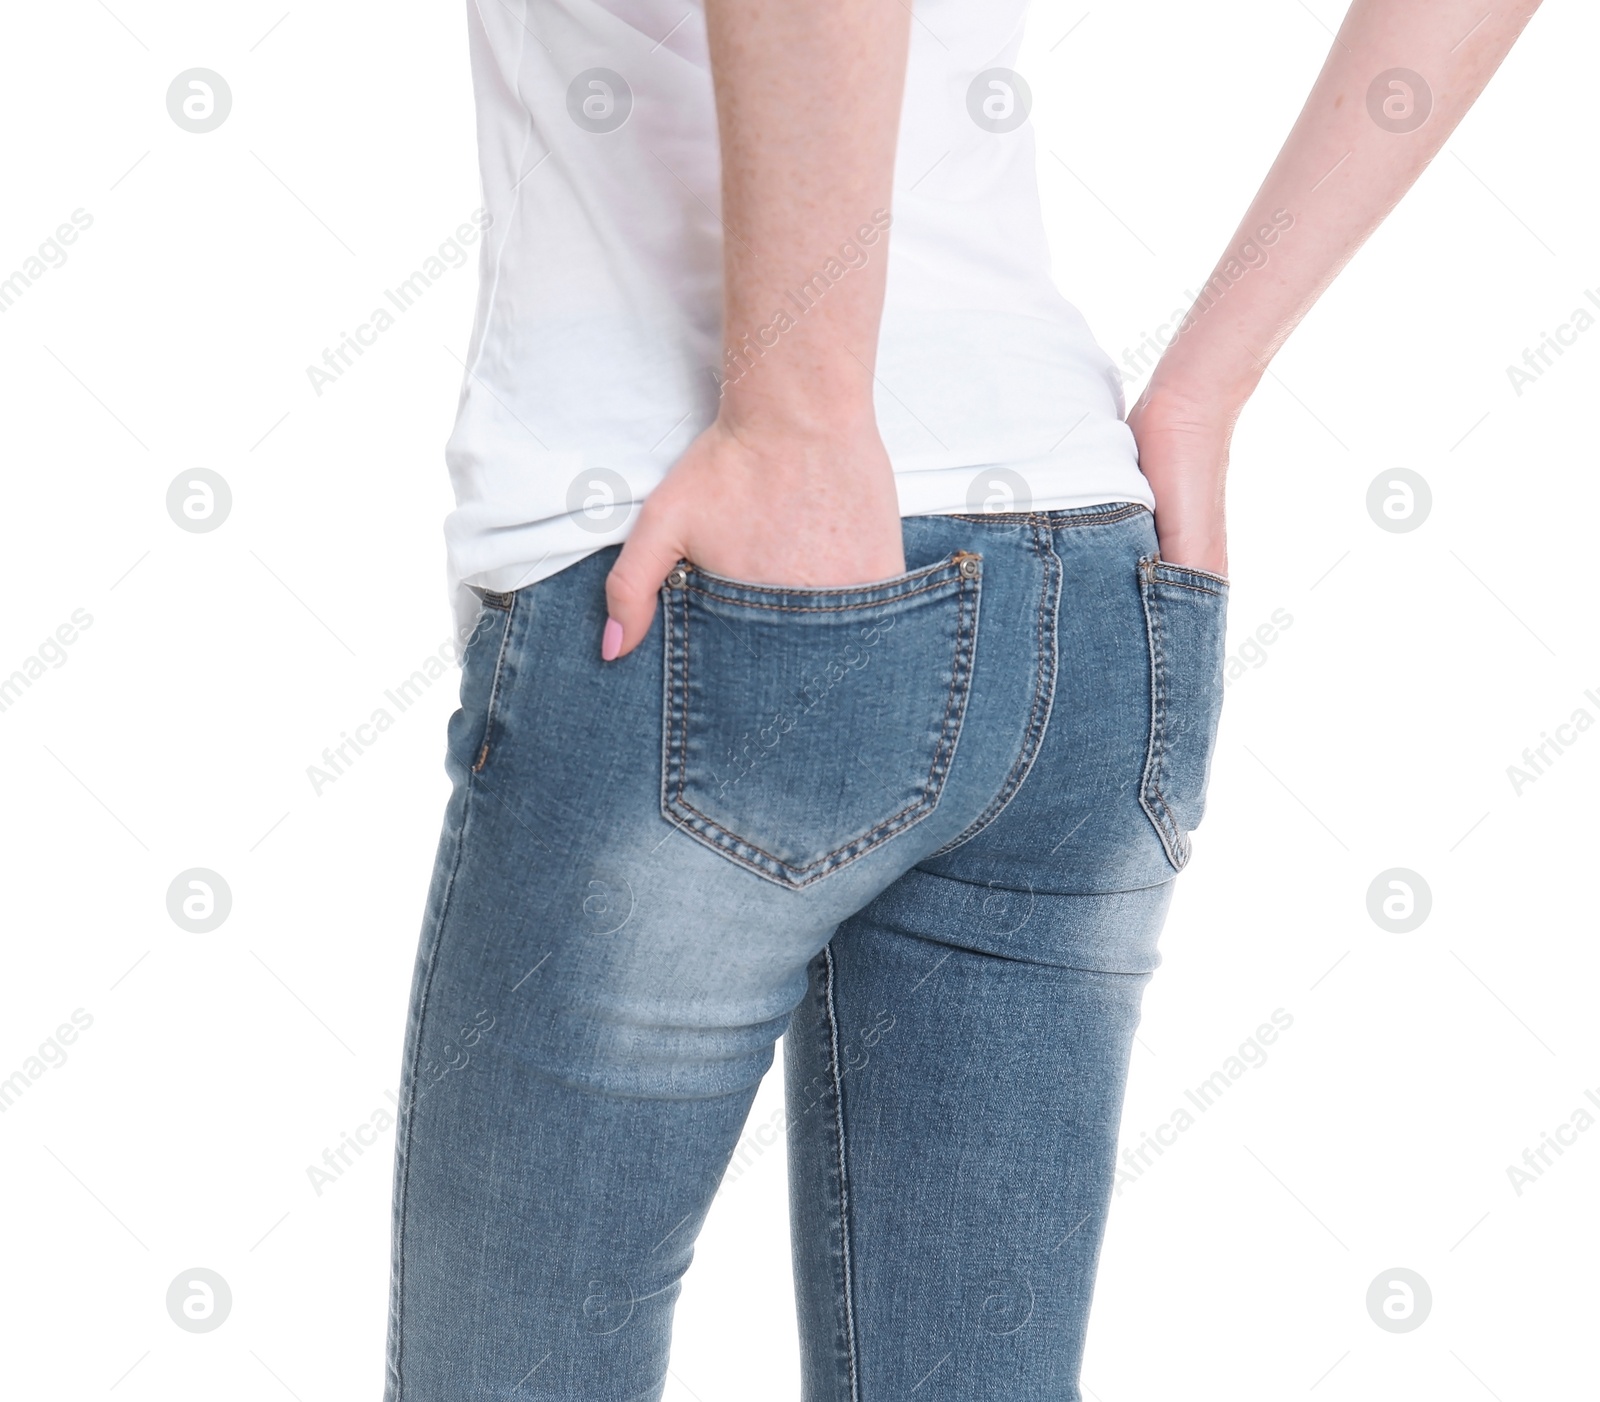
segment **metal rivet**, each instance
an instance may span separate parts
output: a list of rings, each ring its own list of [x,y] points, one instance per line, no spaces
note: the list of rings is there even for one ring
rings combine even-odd
[[[969,556],[960,562],[959,571],[963,577],[970,579],[976,578],[980,571],[979,559],[973,556]]]
[[[683,587],[687,580],[686,572],[681,568],[675,567],[666,577],[667,586],[674,589]]]

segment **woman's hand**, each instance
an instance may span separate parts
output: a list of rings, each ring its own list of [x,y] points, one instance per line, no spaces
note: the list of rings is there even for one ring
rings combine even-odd
[[[860,0],[705,0],[707,36],[717,102],[721,157],[724,278],[722,396],[717,422],[700,435],[647,499],[607,582],[608,619],[601,654],[608,661],[634,649],[649,631],[662,581],[680,558],[720,575],[755,583],[821,586],[862,584],[904,572],[896,482],[875,424],[873,372],[886,278],[893,173],[909,43],[910,7]],[[837,256],[850,271],[824,280],[825,292],[793,316],[793,289],[808,285]]]
[[[1127,421],[1139,448],[1139,465],[1156,498],[1155,522],[1161,558],[1167,562],[1228,577],[1224,499],[1225,479],[1233,424],[1237,412],[1146,391],[1130,412]]]
[[[813,586],[843,586],[873,582],[900,574],[905,569],[898,499],[890,463],[869,412],[847,428],[735,427],[724,414],[697,438],[649,497],[607,580],[608,621],[602,641],[602,657],[608,661],[632,651],[649,632],[662,582],[680,558],[722,576],[753,583]]]
[[[1227,562],[1223,516],[1223,483],[1233,422],[1278,350],[1338,273],[1405,194],[1468,110],[1537,8],[1540,0],[1505,0],[1486,12],[1479,0],[1437,0],[1399,5],[1392,0],[1353,0],[1320,74],[1276,160],[1127,419],[1140,449],[1140,465],[1156,496],[1156,525],[1163,559],[1225,575]]]

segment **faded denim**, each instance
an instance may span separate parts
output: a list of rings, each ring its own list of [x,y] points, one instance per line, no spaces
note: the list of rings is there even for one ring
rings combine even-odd
[[[513,595],[484,594],[448,736],[449,802],[417,960],[405,1052],[397,1169],[387,1402],[653,1402],[661,1396],[679,1281],[779,1036],[784,1036],[793,1240],[805,1402],[988,1402],[1073,1402],[1110,1191],[1129,1050],[1171,892],[1201,815],[1222,694],[1226,581],[1159,561],[1151,515],[1136,503],[1057,512],[906,519],[907,575],[865,588],[819,590],[741,585],[684,565],[669,578],[651,638],[619,663],[598,660],[610,548]]]

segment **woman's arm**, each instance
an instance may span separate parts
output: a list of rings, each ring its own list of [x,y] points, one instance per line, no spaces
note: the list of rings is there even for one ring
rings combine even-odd
[[[750,582],[822,585],[864,583],[904,570],[899,509],[892,471],[875,424],[873,373],[884,292],[893,170],[909,40],[910,7],[884,0],[707,0],[706,11],[721,138],[724,241],[724,383],[719,415],[651,494],[607,582],[609,620],[601,646],[606,660],[630,651],[648,633],[662,580],[679,558]]]
[[[1162,557],[1225,575],[1224,478],[1233,424],[1276,351],[1346,263],[1408,190],[1479,95],[1538,6],[1539,0],[1506,0],[1490,10],[1488,0],[1355,0],[1302,112],[1213,274],[1129,415],[1144,472],[1157,498],[1157,526]],[[1258,267],[1250,264],[1263,248],[1269,256]]]

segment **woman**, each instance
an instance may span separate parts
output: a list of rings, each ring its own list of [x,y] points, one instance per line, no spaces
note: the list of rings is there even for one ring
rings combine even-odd
[[[1167,902],[1200,818],[1220,701],[1227,577],[1222,487],[1232,425],[1277,347],[1442,144],[1531,16],[1536,0],[1484,13],[1464,0],[1356,0],[1303,112],[1224,255],[1126,419],[1117,373],[1048,276],[1018,52],[1022,0],[930,0],[917,8],[855,0],[706,0],[704,13],[650,0],[545,0],[529,9],[469,7],[483,174],[492,225],[467,376],[448,455],[459,502],[446,530],[465,656],[447,763],[454,782],[418,956],[399,1129],[388,1397],[394,1402],[661,1397],[677,1283],[780,1033],[784,1036],[794,1255],[807,1402],[1074,1399],[1132,1038]]]

